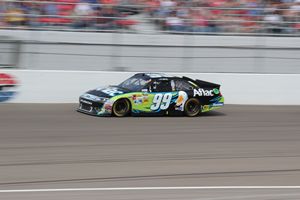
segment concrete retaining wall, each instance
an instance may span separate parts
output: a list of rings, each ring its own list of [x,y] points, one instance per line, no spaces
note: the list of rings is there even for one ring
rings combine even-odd
[[[0,70],[0,73],[7,73],[13,75],[17,79],[20,84],[17,89],[18,93],[15,98],[10,101],[16,103],[76,103],[80,94],[90,89],[105,85],[112,85],[117,84],[134,74],[133,72],[118,72],[96,71],[58,71],[36,70]],[[221,73],[170,73],[173,75],[180,76],[184,75],[192,78],[196,78],[222,84],[221,91],[225,98],[226,104],[244,104],[267,105],[300,105],[300,74],[295,75],[289,74],[243,74]]]
[[[0,30],[0,37],[9,36],[16,40],[21,40],[21,47],[18,67],[22,69],[49,70],[81,70],[104,71],[149,71],[215,73],[213,72],[230,73],[296,73],[300,74],[300,38],[296,37],[259,37],[237,36],[212,36],[190,35],[172,35],[168,34],[150,35],[143,34],[107,33],[58,32],[52,31],[24,31]]]

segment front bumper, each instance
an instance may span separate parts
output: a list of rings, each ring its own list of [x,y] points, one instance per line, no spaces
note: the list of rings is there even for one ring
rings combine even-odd
[[[110,108],[110,106],[105,103],[96,102],[82,98],[80,98],[79,101],[79,106],[77,109],[77,111],[82,113],[94,116],[110,116],[111,114],[111,110],[107,108]]]
[[[78,110],[78,112],[90,115],[95,116],[100,116],[96,114],[98,113],[96,113],[87,111],[83,109],[81,109],[80,107],[76,109],[77,112]]]

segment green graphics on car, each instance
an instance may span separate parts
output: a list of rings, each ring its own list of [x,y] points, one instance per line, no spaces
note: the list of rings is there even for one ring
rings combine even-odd
[[[99,116],[114,116],[121,117],[129,115],[136,116],[142,115],[143,116],[183,115],[190,116],[196,116],[200,113],[210,111],[222,107],[224,104],[224,98],[220,91],[220,85],[196,79],[195,80],[185,77],[174,77],[156,73],[138,73],[118,85],[99,88],[89,91],[80,96],[78,112]]]

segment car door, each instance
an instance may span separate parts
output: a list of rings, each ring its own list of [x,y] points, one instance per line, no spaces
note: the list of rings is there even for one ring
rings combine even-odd
[[[149,88],[149,93],[148,91],[149,97],[149,111],[153,113],[160,114],[164,114],[169,111],[172,106],[177,98],[177,93],[178,92],[174,91],[174,87],[172,87],[171,80],[167,79],[157,79],[150,83]]]
[[[174,83],[175,90],[178,94],[178,98],[176,101],[175,107],[175,111],[179,111],[183,112],[184,110],[184,106],[186,101],[191,97],[192,97],[193,91],[194,86],[192,84],[185,80],[178,78],[176,78],[172,81],[174,81],[173,85]]]
[[[170,112],[175,109],[178,98],[178,92],[176,92],[173,80],[165,78],[161,79],[154,79],[148,84],[146,88],[142,89],[141,93],[135,93],[132,97],[132,111],[134,115],[163,115]]]

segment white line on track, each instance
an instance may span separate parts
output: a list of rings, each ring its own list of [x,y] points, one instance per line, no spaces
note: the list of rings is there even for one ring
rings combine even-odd
[[[61,192],[80,191],[127,191],[148,190],[211,190],[215,190],[240,189],[300,189],[300,186],[189,186],[185,187],[183,186],[181,187],[126,187],[96,188],[68,188],[46,189],[16,189],[0,190],[0,193],[15,193],[36,192]]]
[[[274,198],[274,197],[282,199],[282,198],[287,199],[285,198],[299,197],[300,193],[293,193],[285,194],[281,194],[277,193],[279,194],[264,194],[248,195],[230,196],[217,197],[209,198],[205,198],[205,200],[233,200],[238,199],[236,200],[246,199],[244,200],[249,199],[251,200],[261,198]],[[196,200],[202,200],[200,199],[193,199]],[[296,199],[298,200],[298,198]]]

